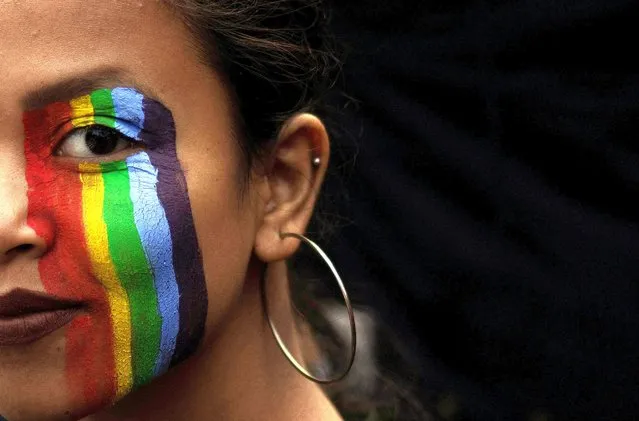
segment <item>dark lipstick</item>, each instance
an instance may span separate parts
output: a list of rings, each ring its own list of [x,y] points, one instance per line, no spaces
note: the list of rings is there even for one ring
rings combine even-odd
[[[0,295],[0,346],[19,345],[31,343],[63,327],[73,320],[82,310],[82,305],[78,302],[66,300],[36,292],[20,289],[16,289],[5,295]]]

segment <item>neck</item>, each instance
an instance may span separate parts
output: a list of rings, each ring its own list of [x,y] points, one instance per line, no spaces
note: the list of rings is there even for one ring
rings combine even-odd
[[[341,420],[340,416],[318,386],[306,379],[293,368],[280,351],[264,318],[261,301],[258,270],[248,276],[243,292],[214,336],[206,340],[197,354],[148,386],[128,396],[104,414],[89,417],[84,421],[109,421],[114,420],[137,421],[162,419],[183,420],[265,420],[275,419],[284,421],[306,419],[325,421]],[[268,286],[269,308],[275,310],[273,317],[276,321],[279,333],[293,350],[298,349],[290,309],[285,267],[282,262],[271,266],[268,276]]]

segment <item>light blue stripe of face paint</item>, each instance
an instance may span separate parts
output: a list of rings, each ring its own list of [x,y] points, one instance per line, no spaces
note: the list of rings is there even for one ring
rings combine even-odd
[[[158,173],[145,152],[140,152],[126,158],[130,181],[130,193],[134,208],[134,219],[141,239],[142,245],[153,274],[162,323],[162,331],[159,354],[155,369],[156,375],[162,374],[168,369],[176,344],[176,340],[179,329],[179,291],[173,265],[173,249],[170,230],[166,215],[157,194]]]
[[[133,139],[139,140],[139,135],[144,125],[143,95],[131,88],[114,88],[111,92],[112,100],[114,105],[116,117],[115,128],[121,133]]]

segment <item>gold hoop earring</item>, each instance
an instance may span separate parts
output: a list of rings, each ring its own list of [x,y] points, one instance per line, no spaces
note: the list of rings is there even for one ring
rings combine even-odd
[[[351,339],[350,351],[347,364],[345,370],[332,378],[324,379],[315,376],[306,369],[303,365],[298,362],[286,346],[278,332],[269,314],[268,307],[268,302],[265,285],[265,269],[262,275],[260,289],[264,314],[274,337],[281,351],[294,368],[305,377],[310,380],[320,384],[329,384],[337,382],[345,378],[351,370],[354,362],[356,351],[356,327],[354,313],[351,302],[343,282],[331,260],[321,248],[314,242],[301,234],[293,233],[280,233],[280,239],[291,238],[295,238],[309,245],[324,261],[330,269],[339,287],[346,306],[350,325]]]

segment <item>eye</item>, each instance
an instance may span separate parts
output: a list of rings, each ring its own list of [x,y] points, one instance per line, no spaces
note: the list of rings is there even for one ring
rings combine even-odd
[[[93,158],[113,154],[132,147],[133,143],[131,139],[123,135],[116,130],[105,126],[96,125],[75,129],[61,142],[56,151],[56,155],[77,158]]]

